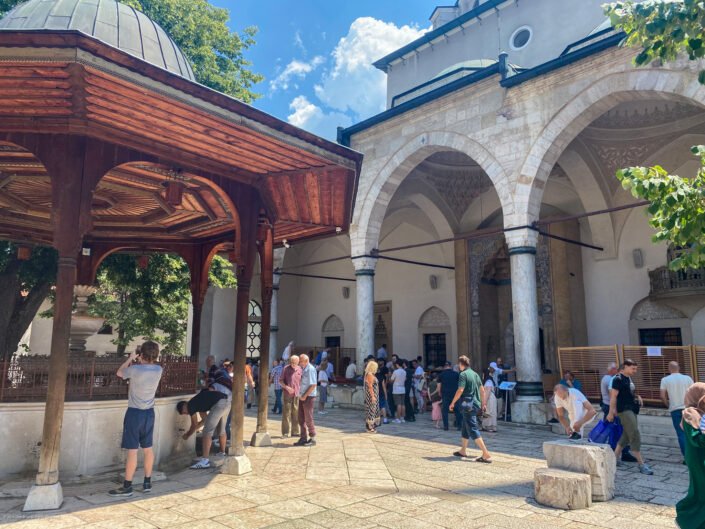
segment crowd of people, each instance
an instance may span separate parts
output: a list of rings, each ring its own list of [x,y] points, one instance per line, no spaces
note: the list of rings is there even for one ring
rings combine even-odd
[[[470,439],[481,452],[473,461],[487,464],[493,461],[482,436],[482,431],[496,432],[498,418],[503,410],[510,420],[510,393],[501,391],[501,384],[513,370],[499,358],[480,373],[473,371],[468,356],[461,356],[455,366],[448,362],[438,369],[425,370],[420,356],[410,361],[388,354],[385,346],[365,359],[361,377],[353,360],[346,366],[344,379],[363,382],[365,400],[365,430],[372,433],[391,420],[398,424],[415,421],[417,415],[431,411],[431,419],[437,428],[449,430],[452,413],[453,426],[461,431],[461,447],[452,454],[459,458],[468,458]],[[326,351],[296,355],[289,344],[281,359],[275,360],[268,376],[275,395],[272,413],[281,415],[282,438],[299,437],[293,446],[316,446],[315,413],[325,414],[328,387],[334,380],[334,366]],[[669,362],[669,374],[661,380],[660,397],[670,413],[683,460],[690,470],[690,486],[687,497],[677,505],[678,522],[682,528],[703,528],[705,517],[701,504],[705,489],[705,385],[681,373],[678,362]],[[155,396],[162,374],[162,367],[157,364],[159,346],[149,340],[130,355],[117,372],[118,376],[129,381],[128,405],[123,424],[122,448],[127,451],[125,478],[122,486],[109,492],[113,496],[132,496],[139,447],[144,450],[144,477],[141,492],[149,493],[154,462],[153,441]],[[182,438],[187,439],[202,429],[202,455],[190,468],[211,468],[210,454],[214,438],[217,443],[217,456],[225,456],[232,404],[233,363],[226,359],[219,366],[210,355],[201,391],[191,399],[178,402],[176,409],[179,415],[188,415],[192,423]],[[620,366],[610,363],[601,381],[601,408],[603,420],[610,424],[618,419],[623,432],[614,449],[618,467],[635,461],[641,473],[652,476],[653,471],[643,458],[638,418],[643,402],[634,381],[639,365],[627,358]],[[586,427],[596,420],[597,412],[583,392],[582,384],[574,373],[566,370],[553,392],[554,422],[560,422],[570,440],[584,439]],[[245,402],[249,408],[255,396],[258,365],[248,361],[245,370]]]

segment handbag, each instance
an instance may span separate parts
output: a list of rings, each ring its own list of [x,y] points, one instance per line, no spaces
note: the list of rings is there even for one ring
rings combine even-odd
[[[590,433],[589,437],[589,441],[598,444],[609,444],[614,450],[623,432],[623,428],[618,417],[615,417],[614,422],[609,422],[604,419],[597,424]]]

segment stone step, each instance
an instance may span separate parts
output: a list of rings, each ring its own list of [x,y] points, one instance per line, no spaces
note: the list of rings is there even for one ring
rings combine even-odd
[[[667,448],[678,448],[678,442],[670,418],[660,417],[660,421],[655,422],[649,421],[642,425],[641,416],[640,415],[639,422],[642,444]],[[558,435],[565,435],[563,426],[560,424],[551,424],[551,431]],[[588,436],[597,422],[593,423],[585,427],[585,436]]]

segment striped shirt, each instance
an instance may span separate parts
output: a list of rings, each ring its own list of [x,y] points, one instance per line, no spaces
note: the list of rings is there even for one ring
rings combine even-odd
[[[282,373],[283,369],[282,365],[278,365],[273,368],[271,373],[272,375],[275,390],[281,390],[280,380]]]

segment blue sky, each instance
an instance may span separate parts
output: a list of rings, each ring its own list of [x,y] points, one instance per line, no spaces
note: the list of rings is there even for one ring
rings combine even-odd
[[[337,125],[348,126],[384,109],[384,74],[371,67],[371,63],[421,35],[431,25],[428,19],[437,2],[424,0],[271,0],[210,0],[216,5],[230,9],[232,28],[239,31],[250,24],[259,27],[257,43],[246,55],[253,64],[253,69],[267,78],[254,89],[263,96],[255,102],[255,106],[277,117],[333,140]]]

